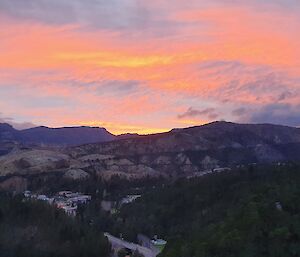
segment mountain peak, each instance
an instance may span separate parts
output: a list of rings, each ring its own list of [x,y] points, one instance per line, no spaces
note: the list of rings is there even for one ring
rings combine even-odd
[[[12,130],[14,129],[13,126],[7,123],[0,123],[0,129],[2,130],[4,129],[9,130],[7,129]]]

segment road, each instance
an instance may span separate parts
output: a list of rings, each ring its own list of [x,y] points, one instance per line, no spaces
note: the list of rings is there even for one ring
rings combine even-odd
[[[118,250],[122,248],[127,248],[133,251],[137,250],[146,257],[155,257],[159,254],[159,250],[157,249],[150,249],[137,244],[125,241],[113,236],[108,233],[104,233],[104,234],[108,239],[111,244],[113,249]]]

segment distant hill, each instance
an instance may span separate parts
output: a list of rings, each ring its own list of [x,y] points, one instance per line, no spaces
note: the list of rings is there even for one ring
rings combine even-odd
[[[68,127],[58,128],[38,127],[22,130],[17,130],[8,124],[2,123],[0,126],[0,143],[9,142],[15,142],[20,143],[24,145],[33,145],[66,146],[72,146],[90,143],[103,142],[114,140],[115,136],[107,131],[105,128],[91,127]]]
[[[107,131],[105,128],[93,127],[71,127],[55,128],[41,127],[32,128],[20,131],[23,144],[24,143],[38,144],[55,145],[63,145],[67,146],[74,145],[79,145],[89,143],[96,143],[110,141],[115,139],[115,136]]]
[[[10,125],[5,123],[0,123],[0,142],[2,142],[17,141],[19,138],[19,131],[15,129]]]

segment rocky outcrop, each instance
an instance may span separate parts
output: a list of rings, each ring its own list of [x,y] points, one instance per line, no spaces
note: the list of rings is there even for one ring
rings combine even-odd
[[[90,155],[86,155],[78,159],[81,161],[86,162],[98,162],[112,159],[115,157],[112,155],[106,155],[96,154],[92,154]]]
[[[76,180],[82,180],[86,179],[90,177],[89,173],[86,172],[81,169],[68,169],[70,170],[66,171],[63,177],[67,179]]]
[[[205,156],[201,162],[201,166],[202,166],[204,170],[211,170],[216,167],[218,167],[218,161],[215,159],[214,159],[209,156]]]
[[[47,172],[55,171],[63,169],[68,168],[70,164],[70,158],[68,155],[60,153],[55,151],[45,150],[22,150],[0,157],[0,176],[10,175],[15,174],[35,174]]]

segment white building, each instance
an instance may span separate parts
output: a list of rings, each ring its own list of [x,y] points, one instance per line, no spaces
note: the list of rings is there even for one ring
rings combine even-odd
[[[67,196],[73,193],[70,191],[61,191],[57,193],[59,194],[57,195],[64,197],[69,197]]]
[[[67,215],[75,217],[76,215],[77,210],[77,206],[65,206],[61,208],[65,211],[65,212]]]
[[[29,190],[25,191],[24,192],[24,197],[26,198],[30,198],[31,196],[31,191],[27,191]]]
[[[132,203],[133,202],[142,196],[140,195],[128,195],[122,199],[120,203],[121,205],[126,204]]]
[[[58,192],[57,196],[50,198],[48,196],[44,195],[40,195],[32,194],[31,191],[25,191],[24,193],[24,197],[47,202],[50,204],[54,204],[57,208],[62,209],[69,215],[72,216],[76,216],[77,206],[79,204],[85,204],[92,199],[90,195],[84,195],[78,192],[74,193],[70,191],[62,191]]]
[[[77,196],[69,198],[68,201],[69,202],[79,204],[85,204],[89,201],[91,200],[91,196],[87,195],[77,195]]]
[[[49,199],[46,195],[38,195],[37,198],[37,200],[46,201],[50,200]]]

